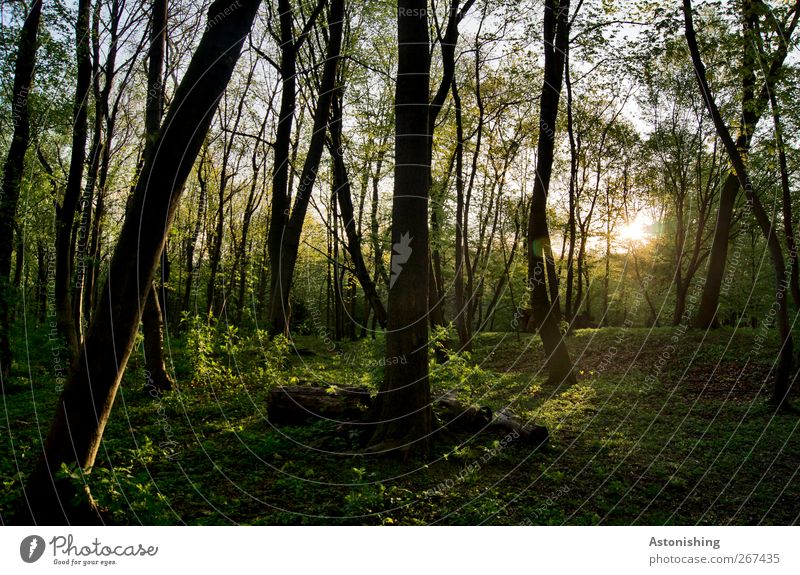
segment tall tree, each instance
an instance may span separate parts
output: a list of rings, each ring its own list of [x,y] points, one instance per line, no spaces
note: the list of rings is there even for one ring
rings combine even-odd
[[[397,13],[398,63],[395,97],[395,160],[391,234],[393,245],[390,286],[388,298],[388,328],[386,336],[386,366],[375,409],[376,427],[369,441],[370,449],[377,452],[395,450],[406,454],[415,451],[425,454],[429,451],[432,415],[428,374],[428,302],[429,256],[428,207],[430,181],[428,109],[430,63],[427,9],[425,0],[399,0]]]
[[[163,110],[164,91],[163,80],[164,57],[166,48],[168,0],[153,0],[150,24],[150,41],[148,57],[147,91],[145,113],[145,157],[154,154],[153,148],[157,142]],[[164,316],[158,292],[158,282],[154,281],[146,299],[142,315],[143,343],[148,384],[154,392],[159,393],[171,389],[172,383],[165,366],[163,350],[163,330]]]
[[[89,360],[76,362],[62,393],[39,460],[28,480],[16,520],[20,523],[55,524],[88,521],[87,515],[77,514],[69,507],[69,487],[54,477],[61,464],[76,465],[85,471],[93,466],[122,375],[133,348],[141,316],[142,303],[151,289],[154,274],[187,177],[201,147],[218,102],[229,81],[240,54],[242,44],[252,25],[261,0],[217,0],[208,8],[208,24],[183,78],[176,91],[153,150],[145,159],[120,233],[96,315],[87,332],[81,353]]]
[[[71,301],[72,265],[72,248],[73,226],[81,192],[86,154],[88,103],[91,86],[92,69],[90,43],[90,32],[91,0],[79,0],[76,25],[76,48],[77,70],[75,95],[73,103],[73,129],[69,173],[62,203],[57,211],[56,240],[55,298],[56,316],[59,331],[66,341],[69,353],[76,359],[79,345]]]
[[[547,258],[550,251],[550,237],[547,220],[546,208],[554,155],[555,133],[559,102],[564,72],[564,54],[568,40],[568,28],[569,0],[546,0],[543,19],[544,41],[544,78],[540,101],[539,138],[537,148],[537,164],[528,225],[528,280],[531,291],[532,318],[542,340],[546,356],[546,362],[550,380],[558,383],[575,381],[569,352],[560,331],[560,314],[553,311],[558,305],[557,300],[552,300],[548,289]]]
[[[294,15],[290,0],[278,0],[278,16],[280,31],[277,37],[280,45],[281,55],[280,62],[277,66],[282,82],[281,100],[277,128],[274,143],[274,162],[272,178],[271,214],[268,235],[268,251],[270,268],[270,295],[268,324],[273,332],[282,333],[287,326],[288,309],[276,309],[284,304],[280,296],[277,301],[273,301],[273,295],[280,292],[279,288],[280,276],[278,268],[281,257],[283,234],[289,222],[290,204],[291,199],[289,182],[291,137],[296,105],[297,63],[298,55],[315,21],[324,8],[327,0],[319,0],[299,34],[295,36],[294,25]]]
[[[301,235],[312,191],[325,143],[325,138],[334,92],[343,34],[344,0],[332,0],[328,23],[330,30],[324,68],[314,112],[312,133],[291,212],[280,231],[280,244],[279,257],[272,260],[272,290],[270,298],[270,310],[269,325],[273,334],[288,333],[290,316],[289,297],[300,244]],[[272,211],[276,210],[278,206],[272,205]]]
[[[792,37],[800,20],[800,0],[796,1],[787,11],[782,24],[774,14],[776,26],[780,29],[776,39],[777,47],[767,62],[759,62],[755,52],[753,33],[757,26],[759,14],[768,11],[765,5],[757,0],[745,0],[739,5],[742,12],[741,17],[745,40],[742,47],[741,78],[742,91],[740,128],[735,143],[740,153],[747,156],[755,129],[768,104],[768,94],[774,91],[792,42]],[[729,172],[721,190],[716,222],[705,282],[694,326],[702,328],[714,327],[718,324],[716,316],[728,252],[731,226],[740,184],[738,176]],[[764,82],[761,90],[757,90],[756,75],[762,69],[764,73]]]
[[[26,152],[29,146],[30,136],[30,116],[29,95],[32,88],[36,58],[38,32],[42,10],[42,0],[34,0],[22,26],[18,46],[12,95],[12,116],[13,134],[4,165],[2,188],[0,192],[0,375],[4,381],[9,376],[12,359],[9,337],[11,318],[10,310],[13,299],[12,287],[10,282],[12,251],[17,208],[22,180]],[[18,242],[18,250],[24,249],[22,243]]]
[[[748,205],[766,241],[775,274],[775,300],[772,308],[776,313],[776,321],[780,338],[777,369],[775,375],[770,402],[780,408],[786,407],[793,359],[792,360],[793,343],[788,314],[788,298],[784,296],[785,284],[789,284],[782,249],[776,230],[753,187],[744,158],[721,114],[709,85],[705,67],[700,54],[693,22],[691,0],[683,0],[685,34],[699,88],[720,139],[724,146],[740,186],[745,192]]]

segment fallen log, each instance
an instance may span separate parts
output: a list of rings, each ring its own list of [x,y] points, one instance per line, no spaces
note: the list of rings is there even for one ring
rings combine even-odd
[[[462,404],[453,394],[448,394],[435,401],[434,410],[443,427],[454,432],[490,433],[497,432],[508,433],[516,435],[516,440],[526,444],[535,445],[545,443],[549,437],[548,431],[545,427],[536,425],[523,421],[509,409],[503,409],[494,413],[488,406],[474,406]]]
[[[356,387],[282,386],[270,391],[268,397],[268,420],[275,425],[300,425],[321,420],[346,421],[353,421],[362,419],[371,405],[371,398],[368,390]]]

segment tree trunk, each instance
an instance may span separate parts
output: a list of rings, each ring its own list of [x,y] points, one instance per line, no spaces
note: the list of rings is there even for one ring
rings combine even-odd
[[[141,317],[141,305],[150,290],[156,268],[186,180],[199,151],[219,99],[227,85],[259,6],[260,0],[216,0],[209,9],[207,26],[182,81],[176,91],[155,147],[159,151],[144,158],[144,167],[138,179],[120,234],[96,316],[88,330],[82,352],[88,360],[75,363],[62,394],[40,458],[26,485],[24,498],[16,517],[18,523],[59,524],[74,519],[72,509],[60,506],[70,489],[54,480],[55,472],[64,464],[74,464],[87,471],[93,465],[124,369],[132,351]]]
[[[546,206],[554,155],[554,143],[557,115],[564,68],[564,50],[568,40],[568,23],[569,1],[546,0],[543,19],[545,64],[545,75],[540,100],[540,123],[536,172],[528,228],[528,279],[531,290],[531,302],[533,317],[545,350],[549,380],[558,383],[570,383],[575,381],[570,355],[560,331],[558,316],[555,310],[558,301],[552,301],[547,284],[546,259],[550,242],[546,211]]]
[[[334,187],[347,239],[347,249],[353,263],[355,273],[370,305],[374,311],[378,322],[382,328],[386,327],[387,321],[386,310],[379,296],[375,285],[367,270],[361,250],[361,240],[357,233],[350,182],[343,156],[342,129],[342,91],[339,87],[332,103],[332,114],[329,129],[331,137],[330,151],[334,164]]]
[[[291,136],[296,104],[296,75],[297,53],[308,35],[301,35],[297,40],[294,36],[293,14],[290,0],[278,0],[281,51],[280,72],[282,83],[281,102],[274,144],[274,163],[272,179],[272,191],[271,214],[268,236],[268,249],[270,269],[270,297],[267,322],[270,330],[274,333],[284,333],[288,328],[288,320],[289,310],[283,306],[283,299],[278,295],[279,301],[274,301],[276,293],[280,294],[281,271],[280,266],[284,237],[289,221],[290,198],[289,179]],[[312,24],[325,2],[321,0],[307,23]]]
[[[87,107],[91,84],[92,67],[90,53],[90,24],[91,0],[79,0],[76,30],[77,81],[73,109],[73,122],[72,145],[69,173],[56,227],[56,255],[55,296],[56,316],[59,333],[66,339],[68,351],[73,359],[76,359],[79,346],[71,302],[72,258],[72,230],[81,190],[86,152],[87,128]]]
[[[270,314],[268,324],[272,334],[288,334],[290,322],[289,296],[298,254],[303,226],[325,142],[325,135],[336,81],[338,62],[341,51],[344,10],[344,0],[331,0],[331,8],[329,18],[329,38],[325,63],[314,115],[312,134],[291,213],[280,237],[278,258],[272,261],[273,275],[273,289],[270,299]],[[276,205],[271,208],[276,211]]]
[[[167,29],[167,0],[153,0],[151,21],[150,46],[148,58],[148,87],[145,114],[146,134],[145,155],[151,155],[157,140],[163,109],[163,89],[162,78]],[[172,383],[166,370],[163,351],[163,309],[159,299],[159,283],[154,281],[146,300],[142,314],[143,341],[148,391],[157,394],[172,389]],[[161,257],[164,264],[165,258]]]
[[[455,77],[452,82],[452,92],[455,108],[456,130],[457,141],[456,146],[456,214],[455,237],[455,276],[454,280],[455,310],[455,317],[456,327],[459,339],[459,350],[471,352],[472,344],[471,326],[468,320],[467,303],[465,299],[464,272],[465,259],[464,254],[466,247],[464,243],[464,228],[466,227],[464,201],[463,155],[464,147],[464,139],[462,105]]]
[[[11,305],[15,298],[10,282],[12,249],[17,207],[23,174],[25,157],[30,142],[30,113],[28,98],[33,82],[37,45],[37,38],[42,9],[42,0],[34,0],[21,30],[18,48],[12,94],[12,117],[13,133],[4,166],[2,186],[0,193],[0,376],[4,381],[10,373],[12,358],[9,336],[11,320]]]
[[[699,88],[712,119],[717,133],[724,145],[740,186],[745,192],[748,204],[766,241],[772,262],[775,276],[775,299],[772,309],[776,312],[780,343],[777,369],[775,375],[770,403],[782,408],[788,405],[789,382],[792,368],[793,345],[788,313],[787,298],[784,297],[785,284],[788,283],[782,249],[775,229],[752,186],[744,159],[732,137],[717,106],[707,81],[705,69],[698,47],[693,22],[691,0],[682,0],[685,19],[685,34]]]
[[[755,128],[768,103],[769,94],[773,92],[787,55],[792,34],[800,20],[800,11],[795,9],[791,22],[782,29],[782,33],[776,36],[778,47],[767,68],[764,62],[758,62],[749,45],[744,46],[744,60],[741,67],[743,75],[742,80],[743,91],[741,128],[735,144],[741,155],[747,155]],[[739,176],[730,172],[726,177],[720,196],[720,200],[706,277],[697,314],[694,320],[695,327],[704,329],[718,326],[716,315],[727,258],[732,217],[740,185]],[[756,8],[751,0],[746,0],[742,5],[745,28],[755,29],[757,22]],[[755,68],[765,70],[765,82],[758,96],[755,93]]]
[[[397,451],[404,455],[414,451],[426,456],[429,452],[432,417],[428,371],[428,327],[427,323],[429,266],[428,207],[430,181],[428,107],[430,64],[427,7],[425,0],[399,0],[397,17],[399,55],[395,99],[395,170],[392,213],[392,270],[388,300],[388,329],[386,335],[386,367],[374,414],[377,425],[369,442],[371,452]]]

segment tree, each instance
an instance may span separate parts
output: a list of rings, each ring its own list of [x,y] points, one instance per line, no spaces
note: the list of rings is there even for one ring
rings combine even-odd
[[[163,110],[163,74],[164,54],[166,47],[168,0],[153,0],[150,24],[150,44],[148,58],[147,92],[145,114],[145,156],[151,155],[157,141]],[[142,324],[147,378],[153,392],[159,393],[172,389],[172,383],[165,366],[163,351],[163,313],[158,292],[158,282],[153,282],[142,313]],[[162,252],[162,272],[166,262]]]
[[[568,28],[569,0],[546,0],[543,19],[544,39],[544,79],[540,99],[539,141],[537,147],[537,164],[528,225],[528,281],[531,292],[532,317],[543,343],[550,380],[558,383],[575,381],[568,349],[560,331],[559,321],[560,313],[556,313],[557,300],[553,301],[547,286],[552,279],[547,273],[545,260],[551,252],[546,208],[554,155],[555,132],[564,68],[564,55],[568,38]]]
[[[87,332],[81,354],[88,360],[76,362],[62,393],[39,460],[26,484],[24,498],[17,515],[17,522],[55,523],[89,521],[85,511],[75,513],[66,503],[70,500],[70,488],[54,476],[63,463],[88,471],[94,463],[122,375],[133,348],[141,316],[142,304],[152,287],[153,277],[186,179],[201,147],[218,102],[229,81],[240,54],[242,44],[252,25],[261,0],[216,0],[209,8],[206,29],[177,90],[151,153],[146,157],[132,196],[109,269],[109,274],[96,315]]]
[[[331,105],[334,95],[338,64],[342,45],[344,10],[344,0],[331,0],[331,8],[328,21],[330,30],[326,56],[314,114],[312,133],[291,212],[286,214],[287,219],[281,229],[279,258],[271,260],[273,289],[270,296],[270,310],[269,325],[273,334],[288,334],[290,314],[289,309],[289,297],[300,244],[301,234],[324,146]]]
[[[376,426],[369,442],[371,451],[377,452],[397,450],[406,455],[413,451],[428,454],[433,421],[428,374],[428,328],[427,324],[429,267],[428,206],[430,181],[428,107],[430,64],[427,9],[425,0],[399,0],[397,17],[398,63],[395,97],[395,163],[391,234],[393,246],[390,287],[388,298],[388,327],[386,337],[386,366],[374,413]]]
[[[12,116],[13,134],[4,166],[2,186],[0,193],[0,377],[5,381],[9,375],[12,361],[9,337],[11,318],[10,311],[13,295],[10,281],[14,231],[26,152],[29,146],[30,136],[30,118],[29,95],[32,89],[37,47],[37,39],[42,10],[42,0],[34,0],[23,24],[19,39],[12,94]],[[23,248],[21,240],[18,244],[18,258]]]
[[[685,34],[697,80],[698,86],[719,137],[723,143],[740,186],[745,191],[747,202],[766,241],[775,274],[775,297],[773,308],[775,310],[780,342],[777,365],[770,402],[780,408],[786,407],[788,403],[789,382],[791,374],[793,345],[788,313],[788,298],[784,297],[784,282],[788,283],[783,253],[776,230],[753,188],[745,161],[720,112],[709,85],[704,64],[699,51],[693,21],[691,0],[683,0]]]
[[[69,174],[62,202],[57,212],[56,246],[55,299],[57,322],[59,331],[66,341],[68,350],[73,359],[76,359],[79,345],[78,334],[73,313],[71,292],[72,272],[72,231],[81,191],[86,154],[88,103],[91,88],[92,70],[90,43],[90,28],[91,0],[79,0],[76,27],[76,46],[77,74],[75,95],[73,105],[73,127]]]
[[[741,79],[742,88],[740,128],[735,143],[740,154],[746,155],[749,150],[755,129],[766,108],[769,99],[768,94],[774,91],[790,47],[792,36],[800,20],[800,0],[787,10],[784,22],[780,23],[774,15],[779,32],[776,36],[777,47],[768,61],[759,63],[755,55],[754,41],[752,34],[758,23],[758,14],[765,6],[757,0],[744,0],[741,4],[743,27],[745,31],[745,41],[742,48]],[[740,184],[739,177],[733,173],[729,173],[721,190],[716,222],[705,282],[694,325],[702,329],[718,325],[716,315],[727,258],[732,219]],[[764,70],[764,82],[760,91],[756,88],[756,72]]]
[[[284,306],[284,299],[288,302],[288,286],[283,289],[280,285],[281,278],[278,267],[281,257],[284,230],[289,224],[290,203],[291,199],[289,181],[291,136],[296,104],[297,62],[298,54],[306,40],[314,23],[326,4],[326,0],[318,0],[317,4],[298,35],[294,34],[294,17],[290,0],[278,0],[278,15],[280,30],[278,38],[281,51],[281,60],[277,66],[282,82],[281,101],[277,128],[274,144],[274,162],[272,178],[272,197],[268,242],[268,252],[271,269],[270,278],[270,297],[268,317],[268,324],[273,333],[284,333],[288,328],[289,309]],[[273,297],[277,292],[278,298]]]

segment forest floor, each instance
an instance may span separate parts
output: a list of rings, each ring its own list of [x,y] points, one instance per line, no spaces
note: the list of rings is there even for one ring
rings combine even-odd
[[[169,339],[178,388],[159,399],[144,393],[141,360],[133,358],[123,382],[89,484],[111,522],[125,524],[550,524],[797,524],[800,520],[800,415],[776,413],[766,404],[775,340],[759,345],[759,331],[746,329],[703,332],[675,328],[641,329],[608,328],[578,331],[567,339],[576,365],[576,385],[548,385],[541,369],[543,357],[538,337],[496,332],[477,336],[472,357],[456,357],[432,370],[434,396],[454,389],[466,401],[496,409],[505,407],[550,430],[550,443],[541,447],[524,446],[500,436],[451,436],[449,441],[435,441],[430,459],[402,461],[361,454],[355,433],[339,433],[332,422],[274,428],[265,416],[268,388],[282,383],[375,386],[381,371],[381,341],[345,343],[337,354],[311,336],[296,338],[282,361],[233,336],[220,347],[230,353],[195,357],[196,339]],[[28,335],[29,373],[16,373],[7,384],[0,417],[0,519],[5,524],[52,416],[57,396],[45,333]]]

